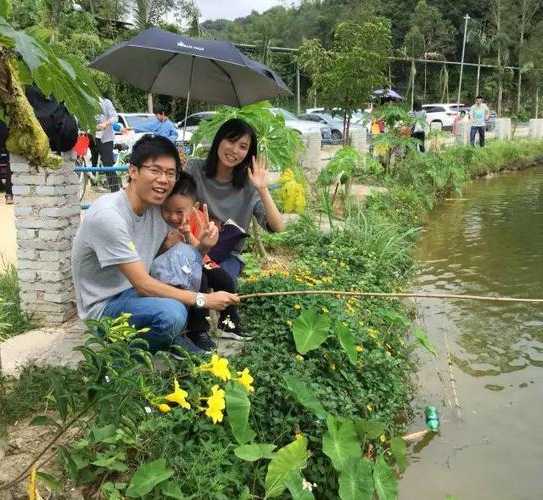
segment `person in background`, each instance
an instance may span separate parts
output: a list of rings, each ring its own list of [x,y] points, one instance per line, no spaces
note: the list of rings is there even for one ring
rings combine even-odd
[[[467,130],[469,123],[466,111],[462,109],[455,117],[453,124],[452,131],[455,138],[456,144],[463,145],[467,145]]]
[[[175,144],[177,139],[178,133],[176,126],[168,117],[164,108],[162,107],[157,107],[155,113],[156,121],[149,121],[135,127],[134,128],[135,132],[147,132],[167,138]]]
[[[416,101],[414,104],[412,115],[415,120],[411,133],[411,137],[419,141],[418,150],[423,153],[425,152],[425,145],[426,129],[427,125],[426,120],[426,113],[423,109],[420,102]]]
[[[114,165],[114,135],[113,124],[118,121],[118,115],[110,99],[106,97],[101,97],[100,102],[101,113],[97,116],[97,122],[94,145],[91,150],[91,162],[92,166],[96,167],[100,158],[103,166],[110,167]],[[106,172],[106,176],[108,181],[108,185],[111,192],[117,192],[120,188],[116,172]]]
[[[0,121],[0,183],[3,179],[5,182],[5,200],[6,204],[13,204],[12,179],[11,181],[12,174],[10,167],[10,161],[9,154],[6,148],[6,142],[9,131],[5,123]]]
[[[479,145],[484,148],[486,126],[489,116],[489,110],[487,106],[483,101],[482,96],[477,96],[475,104],[470,109],[471,126],[470,133],[470,143],[473,147],[475,144],[475,138],[478,133],[479,135]]]

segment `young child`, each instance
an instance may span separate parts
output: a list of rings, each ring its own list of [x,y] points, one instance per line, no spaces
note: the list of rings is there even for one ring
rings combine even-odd
[[[201,256],[196,249],[199,244],[199,238],[209,219],[206,205],[203,206],[203,212],[197,209],[196,194],[196,185],[192,177],[185,172],[181,172],[172,192],[162,206],[162,216],[172,228],[163,245],[165,252],[156,259],[151,268],[151,275],[172,285],[205,293],[211,288],[215,291],[224,291],[236,294],[235,282],[228,273],[206,255]],[[199,347],[208,351],[216,348],[215,344],[209,337],[208,309],[204,308],[190,307],[187,325],[187,336]],[[222,332],[222,337],[238,340],[243,340],[247,337],[241,332],[239,315],[236,306],[230,306],[220,313],[219,328]]]

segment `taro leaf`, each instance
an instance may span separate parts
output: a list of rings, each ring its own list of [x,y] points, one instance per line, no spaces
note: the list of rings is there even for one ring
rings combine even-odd
[[[400,472],[404,472],[406,468],[407,464],[406,451],[406,444],[404,440],[400,437],[393,437],[390,442],[391,452],[400,470]]]
[[[172,480],[162,483],[161,488],[160,486],[161,493],[164,497],[178,499],[176,500],[181,500],[186,499],[182,492],[179,486],[174,482]]]
[[[385,429],[385,424],[381,422],[362,419],[356,419],[354,422],[356,430],[360,438],[366,437],[369,439],[375,439],[384,433]]]
[[[304,479],[300,472],[301,471],[291,471],[286,478],[285,483],[292,497],[292,500],[314,500],[314,496],[312,492],[308,489],[304,489],[303,484]]]
[[[167,467],[165,459],[162,458],[157,460],[140,465],[140,466],[132,477],[125,494],[127,497],[134,498],[141,497],[152,491],[156,486],[170,478],[174,474],[173,470]]]
[[[50,425],[54,426],[59,429],[62,429],[62,426],[52,418],[46,415],[39,415],[35,417],[34,417],[30,423],[30,425],[35,426],[46,426]]]
[[[240,444],[244,444],[254,439],[256,434],[250,426],[248,421],[250,410],[250,402],[247,393],[241,384],[231,383],[226,386],[225,396],[228,419],[232,432],[236,440]]]
[[[431,343],[426,334],[423,330],[419,328],[415,328],[413,332],[413,334],[418,341],[420,345],[436,357],[437,357],[437,353],[434,347]]]
[[[346,326],[340,323],[336,328],[336,333],[337,337],[349,360],[353,365],[356,364],[357,359],[357,355],[355,339],[352,334]]]
[[[397,479],[393,469],[387,464],[382,454],[378,456],[373,469],[373,478],[376,492],[379,500],[397,500],[398,488]]]
[[[373,464],[368,459],[358,457],[350,460],[346,463],[344,468],[339,475],[339,496],[341,500],[373,500],[374,488],[372,473]]]
[[[36,475],[38,479],[42,482],[51,490],[59,493],[62,489],[62,483],[56,478],[50,474],[41,471],[37,471]]]
[[[341,420],[329,414],[327,418],[328,431],[323,435],[323,451],[330,459],[334,467],[338,471],[342,471],[349,460],[361,457],[361,449],[353,421],[345,419]]]
[[[313,310],[306,310],[294,321],[292,329],[297,351],[302,354],[304,354],[319,347],[327,338],[330,325],[330,318],[326,315],[319,315]]]
[[[307,444],[307,440],[304,436],[297,439],[279,450],[272,459],[269,464],[265,480],[266,497],[270,498],[279,496],[285,489],[289,474],[293,471],[298,471],[304,468],[308,457]]]
[[[318,417],[323,419],[327,417],[327,412],[308,385],[293,376],[284,376],[287,385],[287,389],[294,395],[298,402],[306,408],[310,410]]]
[[[122,461],[125,460],[126,456],[124,452],[120,452],[115,454],[109,455],[105,453],[99,453],[96,460],[92,462],[92,466],[93,465],[107,469],[113,471],[120,472],[124,472],[128,470],[128,466]]]
[[[277,446],[273,444],[263,443],[256,443],[254,444],[243,445],[234,449],[235,455],[239,458],[246,461],[253,462],[259,460],[263,458],[271,459],[274,455],[273,451]]]

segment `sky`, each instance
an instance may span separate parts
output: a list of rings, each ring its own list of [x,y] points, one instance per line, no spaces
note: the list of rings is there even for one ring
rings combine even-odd
[[[195,0],[202,14],[202,21],[210,19],[217,19],[221,18],[230,19],[247,16],[252,10],[256,10],[262,12],[274,6],[280,5],[287,6],[297,2],[293,0]]]

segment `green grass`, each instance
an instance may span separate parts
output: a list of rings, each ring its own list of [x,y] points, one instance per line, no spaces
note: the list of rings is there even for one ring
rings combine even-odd
[[[16,269],[14,265],[0,261],[0,342],[8,338],[31,329],[34,325],[31,319],[21,308],[19,296],[19,289]]]

